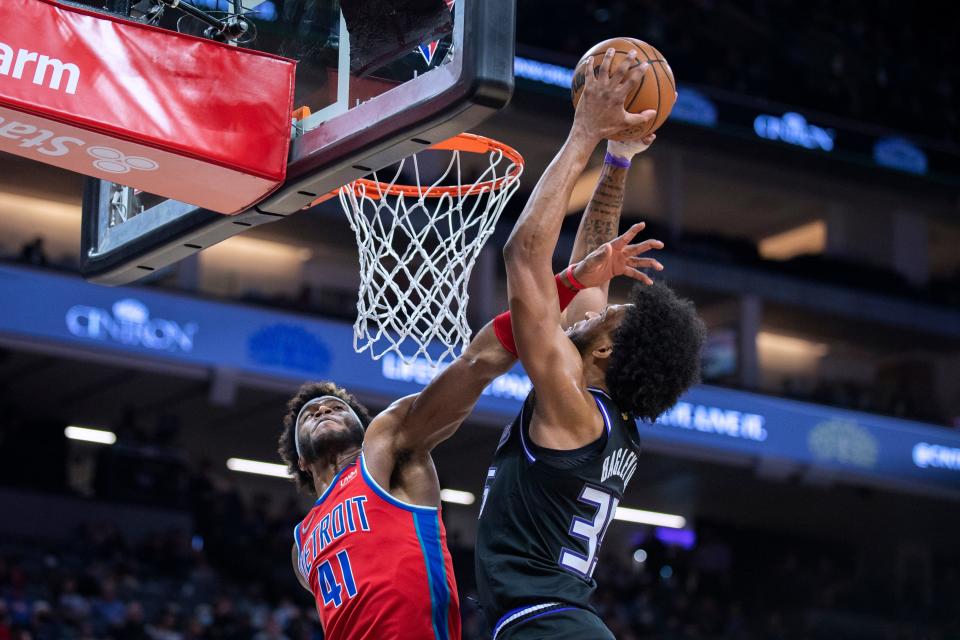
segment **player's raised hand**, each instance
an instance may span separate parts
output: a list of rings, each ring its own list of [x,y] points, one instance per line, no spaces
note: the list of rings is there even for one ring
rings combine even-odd
[[[614,66],[615,49],[611,48],[606,51],[601,63],[594,73],[586,72],[584,88],[577,106],[574,122],[574,129],[595,142],[618,134],[626,129],[645,128],[656,115],[655,110],[647,110],[638,114],[629,113],[624,106],[627,97],[638,88],[645,72],[649,67],[648,63],[636,64],[637,51],[633,50]]]
[[[640,256],[648,251],[662,249],[664,245],[660,240],[648,239],[631,245],[631,241],[645,228],[645,223],[641,222],[633,225],[623,234],[597,248],[574,266],[573,273],[574,278],[585,287],[597,287],[618,276],[626,276],[650,285],[654,284],[652,279],[640,269],[650,268],[660,272],[664,266],[656,259]]]

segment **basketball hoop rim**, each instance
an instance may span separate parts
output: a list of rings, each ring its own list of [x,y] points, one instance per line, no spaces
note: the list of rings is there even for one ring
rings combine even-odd
[[[315,206],[351,189],[355,196],[378,200],[382,195],[433,198],[440,198],[445,196],[458,197],[479,195],[492,191],[498,191],[521,175],[525,165],[524,159],[518,151],[505,143],[482,135],[467,133],[462,133],[443,141],[432,145],[425,149],[456,151],[478,154],[500,151],[511,164],[505,175],[496,179],[456,186],[430,186],[402,185],[361,178],[335,189],[311,202],[305,209]]]
[[[519,152],[505,143],[478,134],[463,133],[433,145],[427,149],[457,151],[478,154],[483,154],[498,151],[512,164],[504,175],[496,179],[456,186],[424,186],[392,184],[364,178],[345,185],[341,189],[352,187],[355,194],[374,198],[384,195],[433,198],[448,196],[464,196],[479,195],[487,192],[500,190],[509,182],[518,178],[522,173],[524,166],[524,159]]]
[[[430,147],[450,151],[443,170],[430,163],[431,183],[424,185],[416,152],[406,158],[413,166],[399,165],[388,170],[394,184],[367,179],[347,183],[335,192],[356,238],[361,277],[358,289],[357,316],[354,326],[354,349],[358,352],[368,350],[375,361],[392,351],[408,364],[421,355],[433,365],[467,348],[471,331],[466,315],[468,281],[481,249],[493,233],[501,215],[518,188],[525,161],[517,151],[502,143],[476,134],[461,134]],[[461,152],[479,154],[487,166],[478,176],[469,166],[472,183],[464,180]],[[413,173],[416,186],[396,185],[405,168]],[[454,186],[436,186],[449,178],[457,181]],[[404,346],[413,343],[417,351],[412,354]]]

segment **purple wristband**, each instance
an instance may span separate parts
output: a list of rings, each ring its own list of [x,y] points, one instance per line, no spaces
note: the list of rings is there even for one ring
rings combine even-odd
[[[631,167],[631,161],[627,159],[614,155],[608,151],[606,153],[604,162],[623,169],[627,169]]]

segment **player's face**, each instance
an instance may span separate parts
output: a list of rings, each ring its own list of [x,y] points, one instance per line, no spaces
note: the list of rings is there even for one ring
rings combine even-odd
[[[605,335],[610,337],[623,319],[628,309],[633,305],[627,304],[620,305],[608,305],[601,313],[591,312],[586,312],[584,318],[577,322],[567,330],[567,335],[576,345],[591,345]]]
[[[349,406],[343,401],[332,397],[308,403],[297,426],[301,444],[305,449],[304,454],[311,459],[324,455],[332,454],[362,444],[364,433],[363,427]]]

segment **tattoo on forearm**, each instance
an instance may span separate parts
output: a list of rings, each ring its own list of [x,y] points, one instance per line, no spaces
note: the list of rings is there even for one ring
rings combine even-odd
[[[624,200],[626,169],[605,169],[604,174],[593,195],[584,215],[584,237],[587,253],[616,237],[619,225],[619,220]]]

